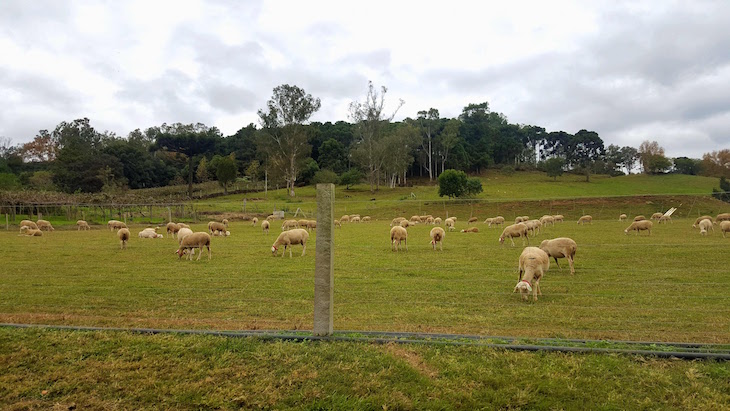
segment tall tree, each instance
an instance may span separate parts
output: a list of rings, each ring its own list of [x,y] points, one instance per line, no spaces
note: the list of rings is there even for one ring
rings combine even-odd
[[[383,163],[383,158],[388,149],[383,144],[384,126],[391,121],[405,102],[401,99],[399,105],[391,115],[385,115],[385,95],[387,91],[386,87],[382,86],[379,94],[371,80],[368,86],[368,92],[364,102],[354,101],[349,104],[349,118],[354,122],[354,131],[356,138],[355,147],[352,151],[353,157],[366,171],[369,184],[372,192],[379,188],[380,181],[379,177],[380,169]]]
[[[686,157],[678,157],[673,160],[674,166],[674,171],[681,174],[693,175],[697,175],[701,172],[702,168],[702,162],[699,160]]]
[[[627,146],[621,147],[621,152],[622,162],[627,171],[627,174],[631,174],[631,172],[634,168],[639,158],[639,154],[637,149],[633,147]]]
[[[265,132],[260,145],[270,156],[273,164],[282,168],[290,197],[295,195],[294,188],[299,171],[311,152],[311,146],[308,144],[306,130],[302,127],[321,106],[320,99],[312,97],[299,87],[286,84],[274,88],[272,97],[267,103],[267,109],[258,111],[260,122]]]
[[[398,123],[387,132],[384,138],[383,145],[389,148],[385,151],[383,169],[388,179],[390,188],[394,188],[399,179],[401,184],[405,184],[406,180],[406,174],[408,169],[414,161],[413,153],[422,140],[419,135],[419,131],[413,125],[406,123]]]
[[[434,108],[430,108],[428,111],[424,110],[418,112],[418,121],[424,138],[422,146],[426,153],[428,164],[425,168],[427,169],[429,176],[429,181],[433,181],[434,176],[433,167],[433,138],[437,131],[437,128],[440,123],[439,118],[439,111]]]
[[[600,159],[604,153],[604,145],[603,141],[596,132],[583,129],[575,134],[569,141],[567,147],[567,158],[570,163],[575,166],[579,166],[584,172],[586,177],[586,182],[590,181],[590,172],[592,163]]]
[[[58,148],[58,142],[53,137],[53,135],[46,130],[40,130],[38,134],[34,137],[33,141],[23,144],[21,151],[21,155],[25,161],[29,161],[50,162],[56,159]]]
[[[455,119],[451,119],[446,122],[442,131],[438,137],[436,150],[441,162],[441,172],[444,172],[446,163],[448,161],[450,152],[459,144],[462,139],[459,134],[461,122]]]
[[[703,175],[715,177],[723,177],[730,178],[730,150],[726,149],[721,149],[723,150],[709,152],[704,154],[702,160]]]
[[[232,156],[222,157],[217,163],[216,172],[216,177],[219,183],[224,189],[224,195],[228,194],[227,190],[228,186],[231,182],[235,181],[237,173],[237,168],[235,160]]]
[[[656,141],[647,141],[642,142],[638,150],[639,156],[639,160],[646,174],[653,174],[663,172],[669,168],[672,164],[670,160],[665,157],[664,150]]]

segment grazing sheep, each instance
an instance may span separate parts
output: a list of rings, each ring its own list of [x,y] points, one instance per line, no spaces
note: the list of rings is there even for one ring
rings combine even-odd
[[[403,242],[407,251],[408,250],[407,245],[407,231],[404,227],[398,226],[394,226],[396,227],[391,228],[390,232],[391,246],[392,251],[399,251],[400,246],[401,242]]]
[[[38,229],[48,231],[52,231],[56,230],[54,229],[49,221],[41,219],[40,219],[36,221],[36,225],[38,226]]]
[[[530,220],[530,217],[528,216],[522,216],[523,222],[526,221]]]
[[[307,223],[306,227],[308,231],[309,231],[313,230],[317,228],[317,221],[315,220],[309,220]]]
[[[578,224],[592,224],[592,216],[588,215],[583,215],[585,216],[580,217],[577,223]]]
[[[338,220],[336,219],[333,221],[334,223],[335,228],[338,227],[342,228],[341,222]]]
[[[228,228],[228,225],[229,223],[227,219],[223,219],[222,221],[222,225],[223,223],[225,227]]]
[[[258,220],[258,218],[257,217],[253,217],[252,222],[252,226],[255,226],[257,224]]]
[[[180,245],[176,252],[179,259],[189,251],[188,258],[191,261],[194,254],[194,249],[196,248],[200,250],[197,260],[199,261],[202,255],[203,247],[207,248],[209,261],[211,258],[211,237],[208,233],[202,232],[198,232],[189,234],[180,241]]]
[[[692,226],[692,228],[697,228],[699,224],[699,222],[705,219],[709,219],[711,222],[713,218],[707,215],[704,215],[697,218]]]
[[[444,222],[445,226],[447,227],[449,231],[451,231],[455,230],[455,221],[452,217],[445,219]]]
[[[212,234],[212,236],[218,236],[227,237],[231,235],[230,231],[226,231],[228,230],[224,231],[214,231]]]
[[[476,227],[469,227],[465,229],[462,229],[461,232],[463,233],[475,233],[479,232],[479,229]]]
[[[554,222],[564,222],[564,216],[559,214],[557,215],[553,215]]]
[[[504,217],[500,216],[496,216],[498,217],[494,217],[488,227],[490,227],[493,225],[497,226],[502,225],[503,225],[505,221]]]
[[[411,217],[409,221],[413,224],[421,223],[420,216],[415,215]]]
[[[549,257],[547,253],[539,248],[535,247],[526,247],[521,254],[519,258],[519,281],[512,292],[520,291],[522,301],[528,301],[528,294],[532,292],[534,302],[538,300],[537,294],[542,295],[539,284],[542,277],[549,268]]]
[[[173,222],[169,222],[166,226],[166,230],[168,237],[170,236],[175,237],[181,228],[179,225]]]
[[[355,223],[359,223],[361,222],[361,218],[358,216],[353,216],[355,217],[351,217],[350,222]]]
[[[341,224],[343,222],[349,222],[350,218],[350,216],[348,215],[343,215],[340,219]]]
[[[646,220],[646,217],[643,215],[638,215],[634,217],[633,221],[642,221]]]
[[[77,222],[78,230],[90,230],[90,227],[88,223],[84,220],[78,220]]]
[[[188,224],[182,223],[178,223],[176,224],[180,227],[178,228],[186,228],[190,229],[191,228]]]
[[[663,213],[659,212],[654,212],[650,218],[652,220],[659,220],[663,215]]]
[[[663,216],[659,218],[658,223],[663,223],[672,222],[672,220],[671,216],[667,216],[661,215]]]
[[[403,217],[397,217],[392,220],[390,225],[391,227],[400,225],[401,222],[407,220]]]
[[[561,237],[550,240],[543,240],[540,245],[539,248],[547,253],[548,257],[553,257],[559,269],[563,270],[559,265],[558,258],[567,258],[569,264],[571,276],[575,273],[574,266],[574,258],[577,251],[577,245],[575,241],[570,238],[565,237]]]
[[[20,227],[22,230],[22,227],[26,227],[37,230],[39,229],[36,223],[32,221],[28,220],[22,220],[20,223]]]
[[[723,221],[730,221],[730,213],[721,213],[716,216],[715,223],[719,223]]]
[[[543,215],[538,221],[544,226],[550,225],[554,225],[554,219],[552,215]]]
[[[215,232],[219,231],[225,233],[227,229],[227,228],[224,223],[214,221],[210,221],[208,224],[208,230],[209,234],[213,235]]]
[[[401,221],[398,226],[405,228],[406,228],[415,224],[415,223],[409,221],[404,219],[404,220]]]
[[[112,231],[113,231],[116,223],[120,223],[118,222],[120,221],[116,220],[113,219],[108,221],[107,225],[111,232]]]
[[[285,220],[282,224],[282,231],[294,228],[299,228],[299,225],[297,221],[295,220]]]
[[[491,218],[486,218],[483,223],[484,224],[488,224],[491,228],[492,221],[493,223],[494,218],[493,218],[489,217]]]
[[[270,223],[268,220],[264,220],[261,224],[262,230],[265,234],[267,234],[269,233]]]
[[[434,217],[434,222],[432,222],[436,225],[441,225],[442,223],[442,219],[440,217],[436,217],[435,219]]]
[[[30,236],[42,236],[43,232],[40,230],[36,228],[32,228],[28,226],[21,226],[20,231],[21,235]]]
[[[434,218],[431,216],[427,216],[425,223],[431,225],[435,224],[434,223]]]
[[[627,227],[624,231],[627,236],[629,231],[636,230],[636,234],[639,235],[639,232],[644,230],[648,231],[648,235],[651,235],[651,229],[653,225],[652,221],[648,220],[642,220],[638,221],[634,221],[629,227]]]
[[[470,219],[469,217],[468,224],[470,224],[478,221],[477,217],[471,217]]]
[[[369,222],[371,222],[371,217],[369,216],[366,216],[362,217],[361,221],[364,223]]]
[[[627,219],[627,215],[625,214],[620,214],[619,219],[619,221],[625,221]]]
[[[523,237],[523,244],[526,238],[529,246],[528,229],[526,224],[522,223],[518,223],[505,227],[499,239],[500,244],[504,244],[504,240],[508,237],[510,239],[512,246],[515,246],[513,239],[515,237]]]
[[[159,234],[157,234],[154,230],[154,228],[148,228],[139,232],[138,235],[139,238],[163,238],[163,235]]]
[[[534,238],[540,231],[542,226],[542,223],[538,220],[528,220],[523,222],[528,227],[528,231],[532,232]]]
[[[712,221],[709,219],[704,219],[699,222],[700,234],[702,235],[706,235],[708,234],[708,230],[712,230],[714,233],[714,229]]]
[[[292,246],[300,243],[303,247],[302,257],[304,256],[306,251],[306,243],[310,234],[304,229],[299,228],[281,232],[272,246],[271,250],[274,256],[276,256],[278,248],[283,245],[282,257],[283,257],[287,248],[289,248],[290,254],[290,258],[292,258]]]
[[[271,221],[277,218],[276,217],[274,214],[270,214],[272,215],[268,215],[266,218],[267,221]]]
[[[111,220],[108,222],[108,226],[110,226],[111,230],[109,231],[118,230],[122,228],[128,228],[126,224],[123,222],[116,220]]]
[[[117,234],[119,239],[120,239],[120,249],[126,249],[127,242],[128,242],[131,236],[130,231],[126,228],[123,228],[119,229]]]
[[[723,236],[723,238],[726,238],[725,234],[726,232],[730,232],[730,221],[726,220],[720,222],[719,226]]]
[[[445,232],[443,228],[439,227],[435,227],[430,230],[430,234],[431,242],[434,252],[436,249],[436,243],[439,243],[440,249],[442,252],[443,250],[443,240],[445,236]]]
[[[525,221],[523,217],[521,216],[519,216],[515,218],[515,221],[514,219],[515,224],[524,222]]]
[[[193,234],[193,232],[191,229],[187,228],[181,228],[177,233],[178,243],[181,244],[182,240],[187,236],[191,234]]]

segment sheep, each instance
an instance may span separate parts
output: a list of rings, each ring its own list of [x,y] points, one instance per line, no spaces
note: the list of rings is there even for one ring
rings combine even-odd
[[[349,222],[350,218],[350,216],[348,215],[343,215],[340,219],[341,224],[343,222]]]
[[[257,217],[253,217],[252,222],[252,226],[255,226],[257,224],[258,220],[258,218]]]
[[[431,216],[427,216],[425,223],[430,225],[434,225],[434,221],[435,221],[433,217]]]
[[[138,235],[139,238],[163,238],[163,235],[159,234],[156,233],[153,228],[148,228],[139,232]]]
[[[638,215],[634,217],[633,221],[637,222],[638,221],[642,221],[646,220],[646,217],[643,215]]]
[[[625,213],[621,213],[619,217],[619,221],[625,221],[627,219],[627,215]]]
[[[116,223],[120,223],[118,222],[120,221],[116,220],[113,219],[108,221],[107,225],[111,232],[112,231],[113,231]]]
[[[361,222],[361,218],[358,216],[354,216],[356,217],[351,217],[350,222],[355,223],[359,223]]]
[[[90,227],[88,223],[84,220],[78,220],[77,222],[78,230],[90,230]]]
[[[294,228],[299,228],[299,225],[297,221],[295,220],[285,220],[282,224],[282,228],[281,226],[282,231],[283,231]]]
[[[719,223],[723,221],[730,221],[730,213],[721,213],[716,216],[715,223]]]
[[[521,254],[519,258],[519,280],[513,291],[514,292],[520,291],[521,297],[523,301],[528,301],[528,293],[532,292],[534,302],[538,300],[537,294],[542,295],[539,284],[539,282],[544,274],[549,268],[549,257],[546,252],[537,247],[526,247]]]
[[[528,231],[532,232],[533,236],[535,236],[539,233],[542,226],[542,223],[538,220],[529,220],[522,222],[528,227]]]
[[[592,216],[588,215],[583,215],[585,216],[581,216],[578,221],[577,224],[592,224]]]
[[[477,217],[472,217],[468,220],[468,224],[470,224],[478,221]]]
[[[168,236],[170,236],[175,237],[181,228],[179,225],[173,222],[169,222],[166,226],[166,231]]]
[[[514,221],[515,223],[515,224],[524,222],[525,221],[522,216],[517,216],[519,217],[516,217]]]
[[[455,221],[452,217],[445,219],[444,222],[445,226],[447,227],[449,231],[453,231],[455,228]]]
[[[564,216],[559,214],[557,215],[553,215],[554,222],[564,222]]]
[[[188,235],[193,234],[193,232],[191,229],[187,228],[181,228],[177,233],[178,243],[181,244],[182,240]]]
[[[475,233],[479,232],[479,229],[476,227],[469,227],[465,229],[462,229],[461,232],[463,233]]]
[[[701,235],[706,235],[708,234],[708,230],[711,229],[714,233],[714,229],[712,221],[709,219],[705,219],[701,221],[700,221],[698,226],[699,226]]]
[[[271,249],[273,256],[276,256],[278,248],[282,245],[284,246],[284,250],[282,252],[282,257],[283,257],[288,246],[290,253],[290,258],[292,258],[292,246],[300,243],[303,247],[302,257],[306,252],[306,243],[310,234],[304,229],[298,228],[283,232],[278,236]]]
[[[228,225],[229,223],[227,219],[224,219],[221,221],[223,225],[227,228],[228,228]]]
[[[49,221],[41,219],[38,219],[36,222],[38,229],[48,231],[53,231],[56,229],[54,229]]]
[[[522,216],[523,222],[526,221],[530,220],[530,217],[528,216]]]
[[[544,215],[538,220],[541,224],[545,226],[550,225],[554,225],[554,219],[552,215]]]
[[[25,220],[24,220],[20,222],[20,228],[26,227],[31,228],[35,230],[38,230],[38,224],[35,223],[35,221]]]
[[[528,229],[526,224],[522,223],[518,223],[505,227],[499,239],[500,244],[504,244],[504,241],[507,236],[510,240],[513,246],[515,246],[513,239],[515,237],[522,237],[527,240],[529,246]]]
[[[119,228],[117,235],[120,240],[120,249],[126,249],[127,242],[128,242],[131,236],[130,231],[126,228],[121,228],[120,230]]]
[[[403,217],[397,217],[392,220],[390,225],[391,227],[400,225],[401,222],[405,220],[407,220]]]
[[[441,225],[442,223],[442,219],[440,217],[436,217],[435,219],[434,217],[434,221],[433,224],[436,225]]]
[[[624,231],[627,236],[629,231],[636,230],[636,234],[639,235],[639,232],[644,230],[648,231],[648,235],[651,235],[651,230],[653,223],[649,220],[642,220],[638,221],[634,221],[629,227],[627,227]]]
[[[214,231],[212,234],[212,236],[218,236],[227,237],[231,235],[230,231],[223,231],[217,230],[219,231]]]
[[[276,217],[274,214],[270,214],[272,215],[268,215],[266,218],[267,221],[271,221],[277,218]]]
[[[491,228],[492,221],[493,223],[494,218],[493,218],[489,217],[491,218],[486,218],[483,223],[484,224],[488,224]]]
[[[182,223],[177,223],[178,227],[181,228],[185,228],[189,229],[191,228],[188,224]]]
[[[304,219],[302,219],[297,221],[297,224],[299,228],[306,228],[308,224],[308,220]]]
[[[398,226],[394,226],[390,231],[391,247],[392,251],[399,251],[400,246],[401,242],[405,245],[406,252],[408,250],[407,245],[407,231],[404,227]]]
[[[442,252],[443,250],[443,240],[445,236],[445,232],[443,228],[439,227],[435,227],[430,230],[430,234],[431,242],[434,252],[436,249],[436,243],[439,243],[440,249]]]
[[[336,227],[338,227],[342,228],[342,226],[340,220],[335,219],[333,222],[336,229]]]
[[[411,217],[409,221],[414,224],[421,223],[420,216],[415,215]]]
[[[405,228],[406,228],[415,224],[415,223],[409,221],[404,219],[404,220],[400,222],[398,226]]]
[[[203,247],[206,246],[208,253],[208,259],[210,260],[212,256],[211,249],[211,237],[208,233],[202,232],[195,233],[189,234],[180,241],[180,245],[176,252],[179,260],[189,250],[188,259],[191,260],[194,254],[194,248],[199,248],[200,252],[196,261],[199,261],[202,255]]]
[[[565,237],[561,237],[550,240],[543,240],[540,245],[539,248],[547,253],[548,257],[553,257],[559,269],[563,270],[559,265],[558,258],[567,258],[569,264],[571,276],[575,274],[574,265],[574,258],[577,251],[577,245],[575,241],[570,238]]]
[[[719,226],[723,236],[723,238],[726,238],[725,234],[726,232],[730,232],[730,221],[726,220],[720,222]]]
[[[650,218],[652,220],[659,220],[663,215],[663,213],[659,212],[654,212]]]
[[[309,220],[307,223],[306,227],[308,231],[312,230],[317,228],[317,221],[315,220]]]
[[[42,236],[43,232],[40,230],[36,228],[32,228],[29,226],[22,226],[20,229],[20,235],[31,236]]]
[[[496,216],[498,217],[494,217],[492,221],[488,226],[489,228],[493,223],[495,226],[502,225],[503,225],[505,221],[504,217],[500,216]]]
[[[261,225],[263,233],[268,234],[269,232],[270,224],[268,220],[263,220],[265,221],[262,221]]]
[[[662,223],[662,222],[666,223],[668,222],[672,222],[672,220],[671,216],[669,216],[661,215],[663,216],[659,218],[658,223]]]
[[[692,226],[692,228],[697,228],[701,220],[708,219],[712,221],[712,217],[711,217],[708,215],[704,215],[697,218]]]
[[[371,221],[371,217],[369,216],[364,216],[363,218],[362,216],[361,222],[366,223],[372,222]]]
[[[208,230],[209,234],[213,235],[215,231],[216,232],[219,231],[225,233],[227,229],[227,227],[222,223],[214,221],[210,221],[208,224]]]

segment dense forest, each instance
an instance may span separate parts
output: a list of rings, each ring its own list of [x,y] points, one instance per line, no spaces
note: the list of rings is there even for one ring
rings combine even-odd
[[[385,112],[386,87],[376,88],[371,83],[365,100],[351,102],[349,109],[349,122],[309,122],[310,117],[320,108],[320,101],[296,86],[284,85],[275,88],[266,108],[259,110],[260,123],[246,125],[232,135],[225,136],[215,127],[202,124],[168,124],[131,131],[126,137],[96,130],[88,118],[60,122],[53,131],[40,130],[32,141],[21,145],[11,145],[8,139],[0,139],[0,190],[38,190],[88,193],[164,186],[216,180],[225,188],[237,179],[266,183],[269,187],[287,187],[291,195],[295,195],[295,187],[316,182],[332,182],[349,185],[366,181],[373,191],[385,186],[407,185],[414,176],[421,181],[435,181],[444,170],[454,169],[477,175],[490,168],[542,170],[554,178],[565,172],[581,173],[589,180],[591,174],[620,175],[633,172],[697,174],[730,178],[730,150],[707,153],[700,159],[665,157],[663,148],[655,141],[646,141],[638,148],[606,145],[596,132],[583,129],[574,132],[548,131],[538,125],[511,124],[505,115],[490,110],[488,103],[468,104],[457,118],[442,118],[435,107],[418,111],[415,117],[396,122],[392,120],[404,102],[392,113]]]

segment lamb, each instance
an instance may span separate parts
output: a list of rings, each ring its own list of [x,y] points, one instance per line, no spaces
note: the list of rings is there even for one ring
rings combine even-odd
[[[84,220],[78,220],[77,222],[78,230],[90,230],[90,227],[88,223]]]
[[[262,230],[265,234],[268,234],[270,226],[270,224],[268,220],[264,220],[261,224]]]
[[[159,234],[156,233],[154,228],[148,228],[139,232],[138,235],[139,238],[163,238],[163,235]]]
[[[627,227],[624,231],[627,236],[629,231],[636,230],[636,234],[639,235],[639,232],[644,230],[648,231],[648,235],[651,235],[651,229],[653,225],[652,221],[648,220],[642,220],[638,221],[634,221],[629,227]]]
[[[349,222],[350,218],[350,216],[348,215],[343,215],[340,219],[341,224],[343,222]]]
[[[40,230],[36,228],[32,228],[28,226],[21,226],[20,231],[21,235],[30,236],[42,236],[43,232]]]
[[[557,214],[559,215],[553,215],[554,222],[564,222],[564,217],[565,216]]]
[[[510,240],[513,246],[515,246],[513,238],[516,237],[522,237],[527,240],[529,246],[528,229],[526,224],[522,223],[518,223],[505,227],[499,239],[500,244],[504,244],[504,241],[507,236]]]
[[[577,223],[578,224],[592,224],[592,216],[588,215],[583,215],[585,216],[580,217]]]
[[[440,249],[443,252],[443,240],[445,236],[445,232],[443,228],[439,227],[435,227],[430,230],[431,243],[434,251],[436,250],[436,243],[439,243]]]
[[[464,233],[471,233],[471,232],[475,233],[479,232],[479,229],[476,227],[469,227],[465,229],[462,229],[461,232]]]
[[[354,216],[356,217],[351,217],[350,223],[351,222],[355,223],[359,223],[361,222],[361,218],[358,216]]]
[[[494,217],[492,221],[488,226],[489,227],[491,227],[492,224],[497,225],[503,225],[505,221],[504,217],[500,216],[496,216],[498,217]]]
[[[433,224],[437,225],[441,225],[442,223],[442,219],[440,217],[436,217],[435,219],[434,217],[434,220]]]
[[[548,254],[539,248],[535,247],[526,247],[521,254],[519,258],[519,281],[512,292],[520,291],[521,297],[523,301],[529,301],[528,293],[532,292],[534,302],[538,300],[537,294],[542,295],[539,284],[542,277],[549,268],[549,258]]]
[[[400,228],[401,227],[406,228],[413,225],[416,224],[407,220],[404,220],[399,223]]]
[[[126,249],[127,242],[128,242],[131,236],[130,231],[126,228],[123,228],[119,229],[117,234],[119,239],[120,239],[120,249]]]
[[[194,248],[199,248],[200,252],[196,261],[199,261],[202,255],[203,247],[207,248],[209,261],[211,258],[211,237],[208,233],[202,232],[195,233],[189,234],[180,241],[180,245],[176,252],[179,260],[187,251],[190,251],[187,258],[191,261],[194,254]]]
[[[336,229],[336,227],[338,227],[342,228],[342,226],[340,220],[335,219],[333,222]]]
[[[726,238],[725,234],[726,232],[730,232],[730,221],[726,220],[720,222],[719,226],[723,236],[723,238]]]
[[[619,215],[619,221],[625,221],[627,219],[627,215],[623,213]]]
[[[708,215],[704,215],[697,218],[692,226],[692,228],[697,228],[701,220],[708,219],[712,221],[712,217],[711,217]]]
[[[470,224],[478,221],[477,217],[472,217],[468,220],[468,224]]]
[[[730,213],[721,213],[716,216],[715,223],[719,223],[723,221],[730,221]]]
[[[642,221],[646,220],[646,217],[643,215],[638,215],[634,217],[633,221]]]
[[[404,227],[398,226],[394,226],[396,227],[391,228],[390,232],[391,246],[392,251],[399,251],[400,245],[402,241],[405,246],[407,252],[408,249],[407,246],[407,231]]]
[[[569,264],[571,276],[575,274],[574,265],[574,258],[577,251],[577,245],[575,241],[570,238],[565,237],[555,238],[556,239],[542,241],[539,247],[542,250],[546,252],[549,257],[553,257],[559,269],[563,270],[559,265],[558,258],[567,258]]]
[[[445,225],[448,229],[449,231],[453,231],[455,228],[455,221],[452,216],[451,218],[446,218],[448,219],[444,220]]]
[[[650,218],[652,220],[659,220],[663,215],[663,213],[659,212],[654,212]]]
[[[166,226],[167,235],[170,236],[175,237],[181,228],[179,225],[173,222],[169,222]]]
[[[714,229],[712,221],[709,219],[705,219],[701,221],[700,220],[699,226],[701,235],[707,235],[710,228],[714,233]]]
[[[252,226],[255,226],[257,224],[258,220],[258,218],[257,217],[253,217],[252,222]]]
[[[32,221],[28,220],[22,220],[20,223],[20,227],[22,230],[22,227],[26,227],[37,230],[39,229],[36,223]]]
[[[663,216],[659,218],[658,223],[663,223],[672,222],[672,220],[671,216],[667,216],[661,215]]]
[[[187,228],[181,228],[177,233],[178,243],[181,244],[182,240],[188,235],[193,234],[193,232],[191,229]]]
[[[210,221],[208,224],[208,231],[211,235],[215,233],[213,232],[219,231],[225,233],[227,229],[227,227],[222,223],[214,221]]]
[[[45,220],[39,219],[36,223],[39,229],[42,230],[49,231],[53,231],[55,230],[49,221]]]
[[[272,246],[271,250],[274,256],[276,256],[278,248],[282,245],[284,246],[284,250],[282,252],[282,257],[283,257],[288,246],[290,253],[290,258],[292,258],[292,246],[300,243],[303,247],[302,257],[306,252],[306,243],[310,234],[304,229],[298,228],[287,231],[281,232]]]
[[[315,220],[309,220],[306,227],[308,231],[315,230],[316,230],[317,226],[317,221]]]

